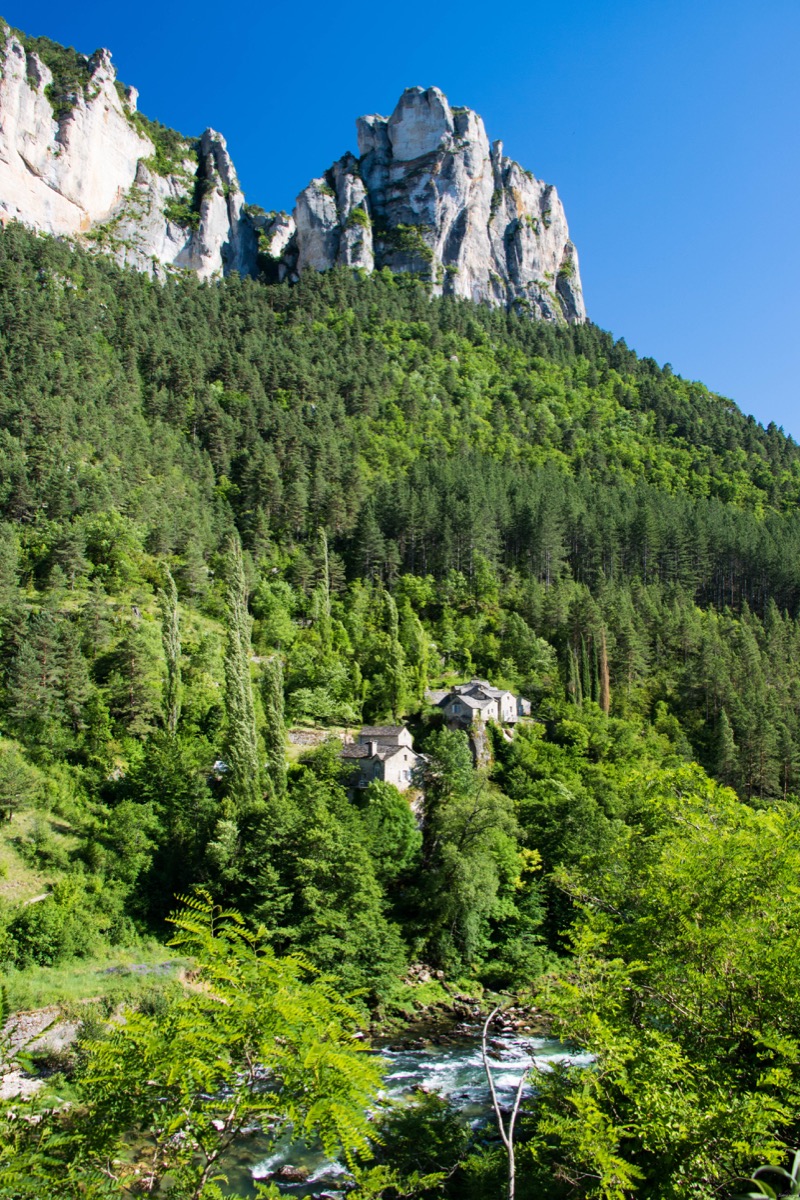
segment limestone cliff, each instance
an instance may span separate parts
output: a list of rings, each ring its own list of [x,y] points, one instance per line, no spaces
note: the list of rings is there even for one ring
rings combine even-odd
[[[161,276],[172,270],[189,270],[206,280],[230,272],[282,280],[340,265],[371,271],[378,268],[417,273],[430,282],[432,291],[519,309],[551,321],[581,322],[586,318],[576,254],[557,192],[504,156],[501,142],[490,145],[481,118],[467,108],[453,108],[438,88],[407,88],[390,117],[371,115],[357,120],[359,158],[349,152],[299,194],[293,215],[247,207],[223,137],[211,129],[192,141],[137,114],[137,92],[118,84],[108,51],[99,50],[89,59],[42,39],[27,39],[0,23],[0,221],[17,218],[41,231],[76,238],[124,263]]]
[[[257,236],[243,213],[244,200],[222,137],[209,129],[197,143],[171,136],[172,161],[168,161],[147,130],[159,128],[136,117],[136,90],[119,88],[108,51],[100,50],[87,60],[75,55],[81,73],[65,103],[54,104],[55,83],[52,71],[35,50],[27,48],[20,36],[5,27],[0,73],[0,220],[19,219],[41,231],[80,238],[141,269],[161,274],[170,267],[191,269],[204,279],[232,270],[255,273]]]
[[[357,120],[359,158],[346,154],[323,177],[313,180],[299,196],[295,207],[297,268],[323,270],[339,263],[365,269],[388,267],[394,271],[414,271],[430,279],[433,291],[523,309],[548,320],[582,322],[585,318],[577,255],[569,236],[564,210],[554,187],[541,182],[504,155],[500,141],[490,146],[481,118],[467,108],[451,108],[439,89],[407,88],[390,118],[368,115]]]

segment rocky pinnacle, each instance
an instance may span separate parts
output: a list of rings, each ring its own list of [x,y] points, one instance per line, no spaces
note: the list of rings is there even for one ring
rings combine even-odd
[[[0,57],[0,222],[15,218],[41,231],[75,239],[124,263],[159,276],[187,270],[206,280],[231,273],[294,281],[305,271],[343,266],[368,272],[381,268],[412,273],[427,281],[433,294],[446,294],[522,311],[549,321],[579,323],[586,319],[576,253],[557,191],[503,155],[502,142],[489,143],[481,118],[469,109],[451,107],[439,88],[407,88],[390,117],[368,115],[357,119],[358,157],[348,152],[299,194],[292,215],[247,206],[222,135],[208,129],[199,139],[172,138],[168,162],[155,144],[153,126],[136,116],[136,91],[119,87],[108,51],[99,51],[85,61],[86,81],[65,108],[55,112],[50,99],[52,72],[9,29]]]

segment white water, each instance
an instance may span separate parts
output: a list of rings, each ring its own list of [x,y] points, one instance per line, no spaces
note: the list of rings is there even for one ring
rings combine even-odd
[[[386,1063],[384,1097],[391,1100],[407,1099],[417,1089],[435,1092],[449,1099],[474,1127],[483,1123],[491,1112],[490,1096],[478,1038],[447,1046],[427,1046],[420,1050],[383,1049],[378,1052]],[[499,1102],[504,1107],[510,1107],[523,1072],[531,1071],[525,1094],[535,1091],[536,1073],[551,1070],[553,1064],[567,1060],[577,1065],[588,1065],[592,1058],[585,1054],[570,1054],[562,1044],[551,1039],[502,1034],[490,1038],[491,1063]],[[321,1152],[287,1137],[273,1147],[272,1152],[247,1169],[230,1172],[230,1184],[242,1194],[253,1194],[253,1179],[267,1179],[284,1164],[305,1167],[311,1174],[302,1184],[280,1183],[281,1189],[288,1196],[305,1197],[321,1192],[339,1195],[344,1166],[325,1158]]]

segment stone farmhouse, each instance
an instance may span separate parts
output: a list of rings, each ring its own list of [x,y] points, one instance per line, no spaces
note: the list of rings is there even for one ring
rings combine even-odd
[[[510,691],[495,687],[485,680],[473,679],[468,682],[456,685],[451,690],[432,690],[427,693],[428,701],[442,710],[448,726],[468,730],[481,727],[492,721],[502,725],[513,725],[522,717],[529,716],[531,712],[530,701],[516,695]]]
[[[367,726],[362,728],[357,741],[343,745],[341,756],[346,762],[351,761],[354,769],[352,787],[365,788],[374,780],[379,780],[392,784],[401,792],[413,786],[414,772],[424,759],[413,750],[413,738],[406,726]]]

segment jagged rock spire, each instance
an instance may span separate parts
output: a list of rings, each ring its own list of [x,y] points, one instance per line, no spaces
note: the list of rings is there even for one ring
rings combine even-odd
[[[501,142],[490,145],[481,118],[469,109],[452,107],[439,88],[406,88],[390,117],[367,115],[357,120],[359,158],[349,152],[299,194],[293,215],[247,209],[223,136],[209,129],[198,140],[171,139],[169,162],[156,148],[157,133],[136,115],[136,90],[119,90],[109,51],[101,50],[83,60],[86,81],[64,105],[53,107],[50,68],[9,29],[0,60],[0,220],[17,218],[39,230],[76,237],[134,267],[161,275],[170,270],[189,270],[205,280],[232,271],[255,276],[265,265],[277,280],[339,265],[371,271],[380,268],[420,274],[433,291],[519,309],[546,320],[578,323],[585,319],[577,255],[556,190],[504,156]]]

